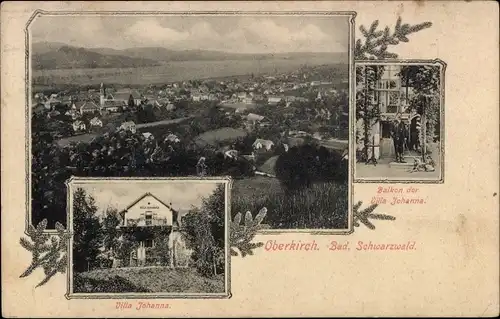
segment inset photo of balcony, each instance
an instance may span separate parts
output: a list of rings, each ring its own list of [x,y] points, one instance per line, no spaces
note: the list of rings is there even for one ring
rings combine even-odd
[[[439,183],[443,181],[444,168],[443,164],[444,152],[443,130],[444,126],[444,63],[440,61],[423,62],[413,61],[389,62],[378,62],[371,61],[356,64],[356,152],[355,175],[356,182],[389,182],[398,181]]]

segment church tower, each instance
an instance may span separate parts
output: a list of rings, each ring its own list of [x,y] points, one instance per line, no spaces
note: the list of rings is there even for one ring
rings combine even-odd
[[[318,101],[322,100],[322,96],[320,91],[319,90],[316,98],[316,101]]]
[[[100,104],[101,110],[104,106],[105,102],[105,89],[103,83],[101,83],[100,90]]]

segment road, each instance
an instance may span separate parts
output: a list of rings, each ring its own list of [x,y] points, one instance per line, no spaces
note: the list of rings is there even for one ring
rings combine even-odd
[[[334,149],[340,151],[342,151],[349,146],[349,141],[347,140],[342,140],[332,139],[330,140],[323,140],[319,141],[319,145],[323,146],[327,148]]]
[[[189,116],[187,117],[179,118],[168,120],[159,121],[147,123],[137,124],[136,127],[137,129],[151,127],[165,125],[174,124],[182,122],[189,119],[194,118],[194,116]]]

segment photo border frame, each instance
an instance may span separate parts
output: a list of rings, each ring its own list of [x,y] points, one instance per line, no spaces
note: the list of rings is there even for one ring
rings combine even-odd
[[[66,181],[67,193],[67,218],[68,224],[67,228],[71,235],[67,248],[68,264],[67,262],[66,291],[65,298],[69,300],[76,299],[117,299],[121,300],[130,299],[142,300],[153,299],[162,299],[166,300],[175,299],[228,299],[232,297],[231,286],[231,263],[230,244],[231,202],[231,190],[233,182],[232,178],[227,176],[217,177],[167,177],[163,178],[153,177],[84,177],[79,177],[73,176]],[[73,251],[73,238],[72,234],[73,230],[72,207],[73,188],[78,185],[99,183],[104,184],[113,182],[124,183],[124,182],[147,183],[184,183],[188,182],[205,183],[221,183],[225,185],[225,265],[224,273],[225,287],[224,293],[119,293],[76,293],[72,292],[73,284],[73,265],[72,261]]]
[[[439,110],[440,122],[440,141],[439,145],[440,173],[440,179],[433,178],[425,179],[419,178],[411,179],[382,177],[378,178],[365,178],[356,176],[356,166],[357,164],[355,154],[350,160],[350,164],[353,168],[351,172],[353,181],[360,184],[367,183],[381,183],[386,184],[390,183],[395,184],[444,184],[445,172],[445,87],[445,77],[447,65],[443,60],[437,58],[435,59],[395,59],[373,60],[357,60],[355,63],[355,68],[359,65],[426,65],[439,66],[440,70],[439,92],[440,102]],[[353,133],[354,133],[351,147],[355,150],[357,146],[355,137],[357,130],[356,121],[353,127]],[[352,113],[356,114],[356,99],[354,99]],[[356,89],[356,81],[355,77],[353,81]]]
[[[291,16],[295,15],[308,16],[345,16],[348,20],[349,27],[348,42],[348,71],[349,123],[348,155],[350,160],[354,155],[356,150],[352,148],[352,139],[356,137],[350,129],[355,123],[355,115],[352,111],[352,106],[355,102],[355,63],[354,58],[355,36],[355,20],[357,13],[353,11],[56,11],[36,10],[27,22],[25,26],[25,77],[26,91],[25,128],[26,133],[25,144],[26,155],[25,172],[26,196],[25,200],[26,204],[25,233],[32,222],[31,191],[31,113],[32,109],[31,104],[32,87],[30,50],[31,44],[30,27],[36,18],[42,16],[103,16],[107,15],[114,16],[180,16],[184,15],[191,16],[215,15],[254,16]],[[353,194],[354,183],[353,174],[354,169],[349,159],[348,164],[348,217],[348,227],[344,229],[271,229],[261,230],[257,233],[269,235],[274,234],[284,234],[297,233],[327,235],[348,235],[354,233],[353,205],[354,201]],[[47,229],[46,233],[56,233],[56,229]]]

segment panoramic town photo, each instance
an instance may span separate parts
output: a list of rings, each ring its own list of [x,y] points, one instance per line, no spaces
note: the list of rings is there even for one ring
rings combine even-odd
[[[35,225],[46,218],[50,229],[58,221],[66,225],[66,180],[72,176],[87,177],[128,177],[229,176],[233,178],[231,214],[250,211],[253,215],[266,206],[267,212],[264,222],[270,229],[303,230],[314,229],[347,230],[349,226],[349,80],[351,56],[352,13],[287,15],[184,15],[152,16],[132,15],[38,15],[29,26],[30,104],[28,114],[31,120],[31,222]]]
[[[374,64],[368,62],[356,64],[356,159],[355,174],[357,179],[398,181],[442,181],[443,164],[442,159],[443,155],[442,128],[443,115],[442,102],[442,65],[437,63],[396,63]]]
[[[94,294],[155,294],[185,296],[202,296],[209,295],[225,297],[229,296],[228,279],[228,244],[226,222],[229,216],[226,205],[228,180],[133,180],[129,179],[113,180],[76,180],[69,182],[71,210],[69,220],[72,233],[70,244],[70,297],[86,296]]]

